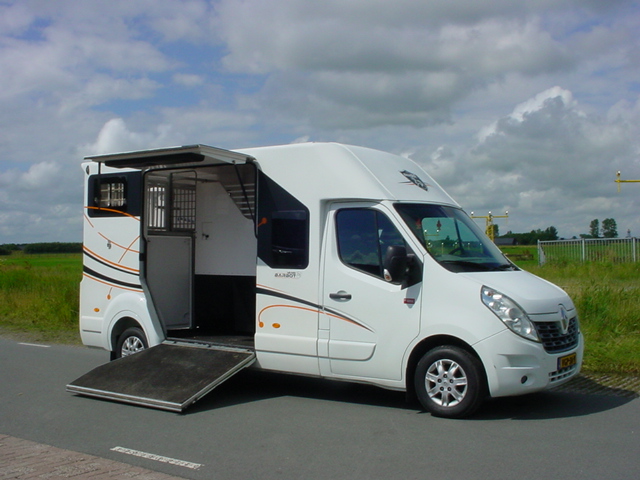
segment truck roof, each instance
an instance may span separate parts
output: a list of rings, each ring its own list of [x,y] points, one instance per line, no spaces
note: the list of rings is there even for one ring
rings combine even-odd
[[[433,178],[411,159],[369,148],[335,143],[302,143],[278,146],[251,148],[238,150],[254,158],[264,172],[302,201],[306,198],[312,197],[324,199],[347,199],[407,201],[420,201],[458,206],[456,202],[447,194]]]
[[[301,143],[295,144],[241,149],[233,151],[202,145],[192,145],[101,155],[88,156],[84,159],[101,163],[109,167],[146,169],[168,167],[195,167],[222,164],[256,163],[262,171],[304,203],[325,199],[416,201],[459,206],[439,184],[416,163],[408,158],[369,148],[335,143]]]

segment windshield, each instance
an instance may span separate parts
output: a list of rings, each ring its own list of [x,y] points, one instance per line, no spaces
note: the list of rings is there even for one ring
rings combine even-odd
[[[449,270],[455,272],[470,272],[504,270],[517,270],[515,266],[509,262],[499,249],[461,209],[446,206],[426,204],[396,204],[395,207],[399,214],[428,252],[436,261]]]

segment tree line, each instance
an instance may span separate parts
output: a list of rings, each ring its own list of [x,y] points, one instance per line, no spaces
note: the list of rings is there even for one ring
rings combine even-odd
[[[51,242],[49,243],[37,243],[20,245],[18,244],[6,244],[0,245],[0,255],[9,255],[15,251],[22,251],[27,254],[33,254],[48,253],[52,254],[61,253],[82,253],[82,243],[69,243]]]
[[[557,230],[553,225],[543,230],[539,229],[533,230],[527,233],[513,233],[511,230],[504,235],[497,235],[497,225],[494,225],[494,229],[495,237],[506,238],[513,238],[518,245],[530,245],[537,244],[538,241],[547,241],[559,239]],[[591,221],[589,227],[589,233],[584,234],[580,234],[580,238],[618,238],[617,223],[614,218],[606,218],[601,223],[597,218]]]
[[[581,234],[580,237],[583,238],[614,238],[618,237],[617,226],[615,219],[611,218],[607,218],[602,221],[601,227],[598,219],[593,219],[590,223],[589,230],[589,234]]]
[[[539,241],[558,240],[558,232],[555,226],[550,226],[543,230],[538,228],[527,233],[514,233],[510,231],[507,234],[500,236],[506,238],[513,238],[518,245],[530,245],[535,244]]]

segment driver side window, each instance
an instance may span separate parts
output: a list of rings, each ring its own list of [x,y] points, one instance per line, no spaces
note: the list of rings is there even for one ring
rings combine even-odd
[[[355,269],[378,277],[383,278],[383,259],[388,247],[394,245],[406,246],[404,239],[397,229],[387,217],[377,210],[361,208],[339,210],[336,215],[336,222],[337,240],[339,255],[342,262]]]

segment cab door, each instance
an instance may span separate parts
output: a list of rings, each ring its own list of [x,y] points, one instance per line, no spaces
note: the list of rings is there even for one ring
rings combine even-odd
[[[409,252],[413,251],[389,213],[383,205],[372,203],[344,203],[332,205],[328,215],[327,233],[324,251],[322,294],[322,308],[319,337],[319,352],[328,358],[328,367],[321,357],[321,365],[330,370],[330,375],[397,380],[403,379],[402,363],[409,344],[419,334],[422,281],[405,289],[401,284],[385,281],[382,262],[388,246],[398,245],[405,246]]]

